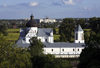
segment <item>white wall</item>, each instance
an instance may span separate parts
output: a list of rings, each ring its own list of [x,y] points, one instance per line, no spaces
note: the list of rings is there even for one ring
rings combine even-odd
[[[84,35],[84,31],[77,31],[79,32],[75,32],[75,43],[84,43],[84,38],[83,40]],[[76,39],[76,34],[78,34],[78,35]]]
[[[42,41],[40,42],[45,42],[45,37],[36,37]]]
[[[30,43],[29,39],[30,41],[30,38],[26,37],[28,38],[25,38],[26,43]]]
[[[48,36],[48,42],[50,43],[54,43],[54,39],[51,35],[49,38]]]
[[[36,37],[37,35],[38,28],[36,27],[29,27],[31,28],[27,28],[26,31],[28,32],[25,38],[27,44],[28,42],[29,44],[29,40],[33,37]]]
[[[76,47],[78,48],[72,47],[67,47],[69,48],[65,47],[57,48],[59,47],[55,48],[50,47],[52,48],[50,48],[44,48],[44,54],[52,54],[56,56],[54,57],[61,57],[61,54],[63,58],[63,56],[67,56],[66,57],[70,55],[71,56],[72,54],[72,57],[76,57],[74,56],[78,55],[78,58],[81,53],[83,48],[84,50],[84,47]],[[52,50],[53,50],[53,51],[52,52]]]

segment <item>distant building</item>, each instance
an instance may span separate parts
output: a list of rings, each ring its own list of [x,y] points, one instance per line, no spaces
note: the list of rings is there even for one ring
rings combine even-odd
[[[57,22],[56,19],[55,19],[43,18],[45,19],[40,19],[40,23],[53,23]]]
[[[24,47],[22,48],[28,47],[30,46],[30,42],[29,41],[32,37],[36,37],[41,40],[41,41],[44,45],[44,49],[43,47],[44,51],[44,54],[51,54],[55,55],[56,58],[76,58],[80,56],[80,54],[84,48],[85,43],[84,42],[84,32],[81,27],[80,25],[76,28],[75,33],[75,41],[74,43],[60,42],[54,42],[53,33],[53,29],[51,28],[38,28],[38,27],[34,20],[33,16],[31,16],[31,18],[27,24],[26,22],[26,28],[24,29],[20,29],[20,37],[17,43],[19,45],[21,46],[19,47]]]

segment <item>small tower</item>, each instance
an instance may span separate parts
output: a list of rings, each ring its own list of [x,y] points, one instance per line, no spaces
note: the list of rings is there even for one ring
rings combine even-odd
[[[78,25],[75,31],[75,43],[84,43],[84,32],[80,25]]]
[[[31,14],[30,19],[26,24],[26,34],[25,39],[26,43],[30,43],[29,40],[33,37],[37,37],[37,33],[38,29],[37,23],[35,22],[33,14],[32,16]]]

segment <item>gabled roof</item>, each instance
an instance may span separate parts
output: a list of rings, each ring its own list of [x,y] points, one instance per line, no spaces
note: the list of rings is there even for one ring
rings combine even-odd
[[[46,48],[59,47],[69,47],[67,48],[74,47],[84,47],[85,44],[83,43],[73,43],[61,42],[56,42],[54,43],[44,43],[44,44]]]
[[[44,48],[63,48],[63,47],[68,48],[72,48],[75,47],[73,48],[77,47],[76,48],[80,47],[81,48],[85,47],[85,44],[83,43],[73,43],[61,42],[56,42],[54,43],[42,43],[44,44]],[[30,45],[31,44],[25,43],[24,42],[23,44],[22,39],[19,39],[16,44],[18,45],[18,47],[28,48]]]
[[[26,35],[26,29],[19,29],[21,30],[20,35],[20,37],[25,37]]]
[[[80,25],[78,25],[75,31],[83,31],[83,30]]]
[[[51,28],[39,28],[38,31],[38,35],[36,36],[40,37],[44,37],[42,36],[46,37],[50,36],[50,33],[54,30]]]

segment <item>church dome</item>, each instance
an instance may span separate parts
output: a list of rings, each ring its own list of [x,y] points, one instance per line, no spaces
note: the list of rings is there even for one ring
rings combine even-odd
[[[37,27],[37,23],[35,22],[33,14],[32,16],[31,14],[30,19],[26,24],[26,27]]]

